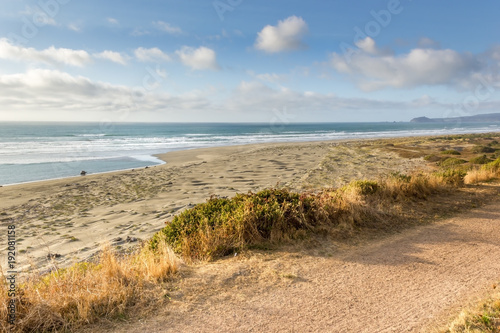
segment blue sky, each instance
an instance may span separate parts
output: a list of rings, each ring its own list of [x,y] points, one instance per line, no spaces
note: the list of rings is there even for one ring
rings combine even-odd
[[[500,2],[491,0],[483,1],[480,6],[469,1],[392,0],[378,1],[312,1],[210,0],[174,1],[144,0],[138,1],[51,0],[29,1],[3,1],[0,16],[0,120],[87,121],[168,121],[267,122],[278,117],[285,122],[386,121],[406,121],[418,116],[447,117],[500,112],[500,42],[497,37],[500,31]]]

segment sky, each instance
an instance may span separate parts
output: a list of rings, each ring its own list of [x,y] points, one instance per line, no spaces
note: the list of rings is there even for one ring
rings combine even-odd
[[[477,2],[462,0],[361,0],[357,1],[325,0],[193,0],[187,1],[155,0],[32,0],[0,0],[0,121],[88,121],[111,122],[319,122],[406,121],[421,116],[441,118],[500,112],[500,2],[493,0]]]

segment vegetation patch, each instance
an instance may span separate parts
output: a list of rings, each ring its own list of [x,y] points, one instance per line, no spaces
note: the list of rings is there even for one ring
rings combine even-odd
[[[486,164],[492,161],[485,155],[483,155],[481,156],[475,157],[470,159],[469,162],[472,164]]]
[[[463,159],[455,158],[450,157],[438,163],[439,166],[443,167],[447,167],[460,165],[466,163],[467,161]]]
[[[500,292],[496,292],[491,295],[490,298],[480,303],[475,309],[465,310],[454,320],[444,332],[449,333],[458,333],[479,332],[496,333],[500,332]],[[493,288],[497,287],[495,284]]]
[[[496,149],[489,146],[485,146],[479,145],[472,148],[472,152],[477,153],[493,153],[497,150]]]
[[[495,160],[469,170],[464,178],[464,182],[467,184],[473,184],[488,181],[494,179],[500,171],[500,158]]]
[[[354,181],[352,182],[343,189],[345,190],[349,190],[349,189],[353,190],[362,195],[366,195],[373,194],[379,190],[380,188],[379,184],[375,181],[365,180],[357,180],[359,181]]]
[[[103,319],[125,319],[132,308],[139,312],[147,305],[164,301],[162,283],[177,272],[178,266],[175,256],[166,243],[158,243],[154,252],[148,245],[133,255],[120,259],[109,247],[105,248],[94,263],[87,262],[76,264],[66,269],[59,269],[45,275],[33,274],[17,286],[16,327],[10,327],[7,321],[8,307],[9,298],[5,275],[0,274],[4,282],[0,284],[0,329],[4,332],[65,332],[72,331],[84,325],[96,322]]]
[[[440,175],[418,174],[412,176],[396,173],[381,181],[354,181],[339,189],[327,189],[317,192],[294,193],[284,189],[270,189],[255,193],[239,194],[231,199],[211,197],[208,201],[178,215],[163,229],[155,235],[150,243],[153,249],[158,242],[166,241],[175,251],[188,260],[211,260],[250,247],[255,248],[307,237],[312,234],[322,234],[347,235],[354,230],[365,228],[384,229],[391,220],[397,219],[397,213],[393,208],[395,203],[411,200],[426,200],[427,196],[448,189],[453,182],[446,179],[455,175]]]
[[[442,154],[449,155],[461,155],[461,153],[459,151],[452,149],[448,150],[445,150],[441,152]]]
[[[431,155],[426,155],[424,158],[425,161],[434,162],[438,162],[442,160],[442,158],[433,154],[429,154]]]

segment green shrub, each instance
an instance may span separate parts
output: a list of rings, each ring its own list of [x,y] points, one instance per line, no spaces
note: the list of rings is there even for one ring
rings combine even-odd
[[[472,148],[472,152],[477,153],[493,153],[497,150],[491,147],[485,146],[476,146]]]
[[[482,167],[486,169],[490,169],[496,171],[500,170],[500,158],[497,158],[497,159],[488,163],[483,165]]]
[[[174,251],[188,260],[210,260],[247,248],[267,248],[284,241],[305,238],[312,234],[332,234],[340,235],[364,228],[374,228],[379,229],[388,224],[388,214],[385,209],[401,199],[403,201],[421,199],[425,200],[427,195],[448,187],[444,183],[462,183],[465,172],[454,170],[444,170],[439,177],[428,175],[418,175],[410,176],[394,172],[389,179],[379,182],[368,180],[354,181],[340,189],[326,189],[318,193],[295,193],[282,189],[268,189],[256,193],[238,194],[230,199],[213,197],[205,202],[179,214],[152,238],[149,244],[154,250],[158,244],[164,241],[171,246]]]
[[[438,177],[442,178],[443,182],[450,184],[460,185],[464,183],[464,179],[467,173],[465,170],[457,168],[449,168],[442,171],[435,173]]]
[[[482,156],[475,157],[469,160],[470,163],[475,164],[486,164],[492,161],[485,155],[484,155]]]
[[[211,198],[205,203],[196,206],[177,215],[169,224],[153,237],[151,244],[153,248],[163,239],[173,247],[174,251],[192,259],[210,259],[226,255],[245,247],[262,243],[267,241],[274,242],[303,237],[306,232],[321,224],[323,217],[322,210],[319,206],[318,197],[314,195],[293,193],[286,190],[270,189],[256,193],[238,194],[233,199]]]
[[[404,174],[403,174],[400,172],[392,172],[391,174],[390,172],[390,177],[391,177],[404,183],[407,183],[411,181],[412,177],[408,175]]]
[[[442,158],[438,156],[431,154],[432,155],[428,155],[424,157],[424,160],[431,162],[437,162],[442,160]]]
[[[348,188],[352,188],[356,190],[359,194],[366,195],[374,194],[380,188],[378,183],[376,181],[362,180],[357,180],[359,181],[354,181],[350,183],[347,187]]]
[[[460,165],[465,163],[468,162],[462,159],[454,158],[448,158],[444,160],[437,164],[443,167],[448,167]]]

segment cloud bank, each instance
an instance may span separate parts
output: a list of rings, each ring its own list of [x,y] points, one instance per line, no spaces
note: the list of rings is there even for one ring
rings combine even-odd
[[[394,55],[390,52],[383,52],[378,49],[372,38],[368,37],[359,41],[356,45],[359,49],[347,57],[342,54],[336,53],[331,54],[330,64],[337,71],[346,75],[355,81],[362,90],[371,91],[386,88],[411,88],[426,85],[432,86],[439,85],[452,85],[464,80],[482,69],[481,59],[469,53],[462,53],[449,49],[415,48],[404,54]]]
[[[15,61],[34,62],[55,65],[61,64],[82,67],[92,61],[92,59],[89,53],[83,50],[75,50],[63,48],[56,48],[52,46],[44,50],[39,51],[33,48],[29,48],[13,45],[7,38],[0,38],[0,59],[5,59]]]

